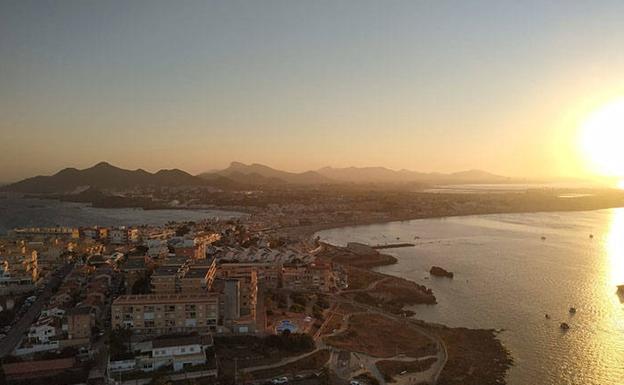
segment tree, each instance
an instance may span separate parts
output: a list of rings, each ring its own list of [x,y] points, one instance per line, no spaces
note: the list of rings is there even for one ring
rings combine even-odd
[[[133,333],[132,329],[128,327],[120,328],[122,327],[117,327],[110,332],[109,338],[109,342],[111,357],[123,357],[131,354],[131,340]]]

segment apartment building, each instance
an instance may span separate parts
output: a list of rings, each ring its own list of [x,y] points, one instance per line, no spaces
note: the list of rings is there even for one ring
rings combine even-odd
[[[216,332],[219,315],[219,294],[204,293],[200,294],[165,294],[131,295],[121,296],[114,301],[111,307],[112,327],[129,327],[139,334],[161,334],[185,332],[197,332],[201,333]]]
[[[39,279],[38,258],[38,253],[34,250],[29,250],[25,247],[21,247],[0,251],[0,262],[1,278],[8,282],[15,282],[34,283]]]
[[[288,264],[283,266],[282,277],[283,287],[292,290],[316,290],[324,292],[330,291],[334,286],[332,267],[331,263],[321,262],[314,262],[307,265],[297,264]]]
[[[178,288],[178,277],[183,273],[183,269],[179,267],[173,266],[161,266],[152,273],[151,280],[152,292],[156,294],[173,294],[179,291]]]
[[[210,277],[210,270],[206,268],[201,269],[191,269],[187,270],[185,274],[179,279],[179,288],[181,293],[198,293],[206,291],[211,287],[212,281]]]
[[[251,268],[240,268],[237,266],[233,266],[225,267],[221,264],[217,271],[217,277],[224,280],[235,279],[240,282],[240,315],[255,318],[257,301],[258,285],[258,276],[256,270]]]
[[[281,268],[281,264],[266,262],[268,263],[223,263],[219,264],[219,269],[222,273],[222,277],[227,278],[233,278],[237,276],[248,276],[251,271],[256,271],[258,282],[265,288],[277,288],[280,282]]]

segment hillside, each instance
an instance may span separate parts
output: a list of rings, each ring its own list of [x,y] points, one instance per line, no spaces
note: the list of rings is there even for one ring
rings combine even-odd
[[[221,179],[210,182],[177,169],[169,170],[161,170],[155,173],[150,173],[142,169],[134,170],[126,170],[111,165],[105,162],[101,162],[92,167],[81,170],[73,168],[66,168],[51,176],[38,176],[25,179],[16,183],[11,184],[1,187],[5,191],[24,193],[66,193],[89,187],[104,190],[116,190],[137,187],[144,187],[153,186],[157,187],[178,186],[214,186],[229,183],[227,179]]]
[[[310,171],[299,173],[288,172],[276,169],[260,164],[255,163],[250,165],[238,162],[232,162],[229,167],[218,172],[218,174],[238,181],[242,183],[245,182],[252,184],[289,183],[290,184],[325,184],[335,182],[329,178],[314,171]]]

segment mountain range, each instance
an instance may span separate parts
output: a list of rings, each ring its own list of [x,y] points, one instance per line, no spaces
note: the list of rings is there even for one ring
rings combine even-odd
[[[405,170],[393,170],[382,167],[357,167],[339,168],[325,167],[318,170],[296,173],[279,170],[257,163],[248,165],[240,162],[233,162],[225,169],[203,173],[195,176],[178,169],[163,170],[153,173],[148,172],[142,169],[128,170],[117,167],[105,162],[101,162],[87,169],[66,168],[53,175],[31,177],[15,183],[0,187],[2,190],[23,193],[66,193],[88,188],[107,190],[118,190],[139,187],[205,186],[225,190],[238,190],[262,187],[277,187],[287,185],[360,184],[366,183],[385,184],[409,183],[413,182],[435,184],[468,183],[500,183],[511,182],[509,178],[478,170],[471,170],[447,174],[439,173],[424,173]]]
[[[101,162],[87,169],[66,168],[51,176],[38,176],[26,179],[3,187],[4,190],[25,193],[57,193],[74,191],[83,187],[89,187],[101,189],[123,189],[135,187],[162,186],[178,186],[182,185],[193,186],[207,185],[206,181],[178,169],[166,170],[161,170],[155,173],[150,173],[142,169],[132,170],[127,170],[116,167],[105,162]]]
[[[429,183],[499,183],[508,182],[512,179],[479,170],[470,170],[446,174],[442,173],[423,173],[403,169],[398,171],[382,167],[353,167],[341,168],[325,167],[317,170],[298,173],[286,172],[256,163],[248,165],[238,162],[232,162],[229,167],[223,170],[200,174],[200,178],[212,175],[222,175],[240,183],[265,184],[285,183],[292,184],[325,184],[348,183],[406,183],[410,182]]]

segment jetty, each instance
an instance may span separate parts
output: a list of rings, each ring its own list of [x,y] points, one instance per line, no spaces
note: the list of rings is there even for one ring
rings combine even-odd
[[[390,244],[383,244],[375,245],[371,246],[371,248],[376,249],[383,249],[398,248],[409,247],[413,247],[416,245],[412,243],[392,243]]]

